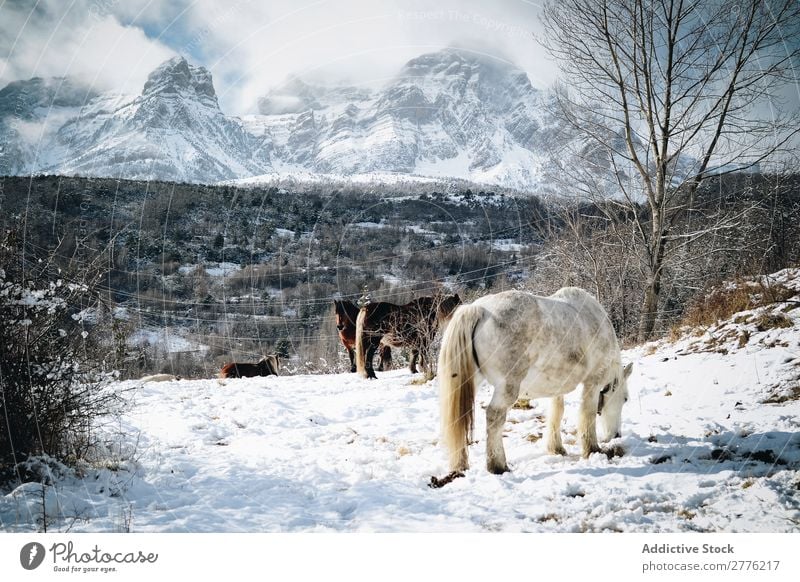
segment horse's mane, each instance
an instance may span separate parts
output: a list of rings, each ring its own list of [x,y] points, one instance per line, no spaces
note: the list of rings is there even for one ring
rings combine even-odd
[[[280,359],[276,354],[271,354],[263,357],[259,362],[259,364],[264,363],[268,371],[274,375],[278,375]]]
[[[334,299],[334,308],[337,315],[345,317],[355,326],[359,311],[358,305],[352,301],[343,299]]]

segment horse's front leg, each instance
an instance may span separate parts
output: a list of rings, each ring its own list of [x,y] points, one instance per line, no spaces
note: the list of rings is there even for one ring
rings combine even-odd
[[[374,355],[379,343],[372,342],[370,341],[367,348],[365,356],[365,368],[367,375],[367,379],[377,379],[373,366],[373,361]]]
[[[596,422],[598,402],[598,394],[594,385],[590,383],[584,383],[579,414],[578,434],[581,444],[583,457],[587,457],[591,454],[597,452],[601,452],[598,442],[596,430]]]
[[[354,374],[357,370],[357,368],[355,360],[355,350],[352,348],[347,348],[348,354],[350,361],[351,365],[350,372]]]
[[[556,396],[551,399],[551,406],[548,418],[547,433],[548,433],[547,444],[547,452],[551,454],[565,455],[566,451],[563,446],[561,436],[561,426],[564,410],[564,400],[563,396]]]
[[[506,457],[502,441],[502,433],[508,411],[515,401],[519,392],[519,386],[507,386],[500,388],[496,388],[492,398],[486,410],[487,428],[487,443],[486,447],[487,457],[487,471],[496,474],[501,474],[509,470],[506,461]]]

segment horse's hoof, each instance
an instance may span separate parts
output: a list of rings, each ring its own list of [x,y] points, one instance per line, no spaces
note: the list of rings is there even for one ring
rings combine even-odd
[[[609,460],[613,459],[615,457],[621,457],[625,455],[625,449],[620,445],[614,445],[601,450],[601,452],[605,454]]]
[[[505,473],[510,471],[507,465],[499,466],[497,466],[487,465],[487,470],[491,473],[498,475]]]
[[[588,458],[591,454],[598,453],[603,453],[603,450],[598,446],[596,445],[589,448],[588,451],[584,451],[583,456],[584,458]]]
[[[357,372],[357,368],[354,366],[352,367],[351,367],[350,371],[351,373],[355,373]]]
[[[564,447],[562,446],[557,446],[559,447],[549,448],[547,452],[553,455],[558,455],[565,456],[567,453]]]

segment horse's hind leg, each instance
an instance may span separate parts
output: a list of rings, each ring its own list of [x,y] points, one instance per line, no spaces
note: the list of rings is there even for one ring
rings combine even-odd
[[[492,398],[486,410],[487,428],[487,468],[490,473],[500,474],[509,470],[506,462],[506,458],[502,440],[502,433],[506,420],[507,412],[516,400],[520,387],[507,386],[503,388],[496,388]]]
[[[380,361],[378,371],[389,371],[391,368],[392,359],[391,361],[391,349],[389,345],[381,344],[378,349]]]
[[[563,396],[556,396],[551,399],[551,406],[548,418],[548,423],[547,430],[548,434],[547,445],[547,452],[551,454],[565,455],[566,452],[563,446],[561,436],[561,426],[564,410],[564,400]]]
[[[601,450],[598,444],[596,429],[597,406],[597,393],[594,386],[590,383],[584,383],[579,414],[579,418],[578,433],[582,448],[582,455],[586,457],[595,452],[600,452]]]
[[[411,356],[410,360],[409,367],[410,372],[414,373],[418,372],[417,366],[417,362],[419,357],[419,350],[416,348],[412,348],[411,352]]]

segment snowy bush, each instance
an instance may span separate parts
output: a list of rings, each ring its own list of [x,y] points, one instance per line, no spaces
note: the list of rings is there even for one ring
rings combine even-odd
[[[0,482],[15,479],[20,480],[22,463],[32,455],[47,455],[63,460],[82,458],[90,444],[94,420],[107,410],[112,397],[102,389],[101,378],[92,363],[94,351],[89,327],[83,321],[92,297],[90,280],[66,276],[48,259],[32,259],[22,253],[13,232],[6,232],[0,238],[0,337]]]

